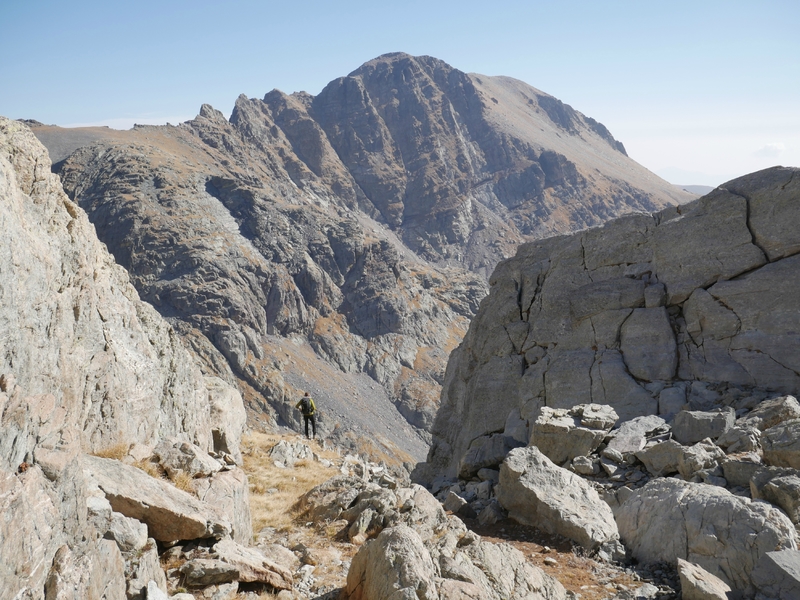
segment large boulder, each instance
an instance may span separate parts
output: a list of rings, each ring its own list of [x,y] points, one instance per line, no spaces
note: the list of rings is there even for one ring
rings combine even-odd
[[[736,496],[721,488],[704,484],[694,484],[672,479],[658,479],[650,482],[629,497],[616,512],[621,539],[637,560],[646,563],[664,561],[674,564],[679,558],[698,565],[736,590],[745,590],[751,583],[750,574],[765,553],[785,549],[796,549],[796,534],[793,524],[781,511],[763,502],[755,502]]]
[[[672,435],[680,443],[686,445],[693,444],[707,438],[716,439],[728,431],[735,423],[735,411],[729,407],[710,411],[681,411],[675,415],[672,425]]]
[[[258,549],[241,545],[230,539],[225,539],[216,543],[213,548],[213,555],[219,560],[235,568],[239,572],[235,579],[240,582],[251,583],[255,582],[265,584],[277,590],[291,589],[293,581],[291,572],[285,567],[270,559]]]
[[[634,453],[636,458],[642,462],[650,473],[657,477],[669,475],[678,472],[680,463],[685,451],[685,447],[673,440],[668,440],[648,446],[641,450]]]
[[[368,600],[380,598],[396,600],[416,599],[423,600],[440,600],[434,582],[436,570],[430,555],[419,536],[414,530],[406,526],[401,525],[383,531],[373,542],[363,547],[355,556],[347,575],[347,582],[343,595],[347,600]]]
[[[213,507],[232,525],[231,537],[237,542],[247,546],[252,540],[252,525],[250,507],[249,486],[247,476],[243,470],[236,468],[226,471],[219,472],[208,478],[201,478],[192,480],[191,484],[193,492],[200,500]]]
[[[348,600],[365,600],[375,598],[384,598],[394,600],[502,600],[508,598],[535,598],[543,600],[566,600],[566,592],[558,582],[527,562],[522,553],[506,544],[497,545],[481,541],[478,537],[454,526],[448,527],[436,541],[425,542],[412,527],[400,525],[385,530],[375,539],[362,547],[352,561],[343,595]]]
[[[800,418],[800,404],[794,396],[788,395],[777,397],[762,401],[759,405],[746,415],[737,421],[737,425],[749,426],[753,426],[763,431],[786,421]]]
[[[82,460],[85,474],[102,490],[116,512],[143,522],[147,525],[150,536],[160,541],[189,540],[214,537],[219,538],[230,535],[231,525],[216,508],[160,479],[155,478],[139,469],[114,460],[85,455]]]
[[[238,390],[217,377],[205,377],[206,388],[208,392],[213,448],[217,452],[229,455],[237,466],[242,464],[242,457],[240,449],[240,442],[246,422],[246,413],[241,395]]]
[[[723,450],[718,447],[709,440],[705,439],[688,448],[683,448],[678,461],[678,471],[685,480],[691,480],[698,471],[714,469],[726,456]]]
[[[614,436],[607,445],[609,449],[617,452],[625,458],[643,449],[647,442],[647,436],[654,433],[661,433],[667,429],[665,420],[663,418],[653,415],[639,417],[623,422],[619,428],[614,432]]]
[[[619,536],[611,509],[588,483],[580,477],[556,465],[535,447],[512,450],[501,466],[497,498],[502,507],[508,511],[510,517],[521,523],[534,526],[554,534],[558,534],[573,540],[588,549],[595,549],[609,542],[615,541]]]

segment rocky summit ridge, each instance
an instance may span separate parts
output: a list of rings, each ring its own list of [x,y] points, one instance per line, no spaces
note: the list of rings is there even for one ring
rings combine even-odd
[[[127,269],[139,294],[173,325],[209,373],[239,387],[254,423],[300,426],[293,405],[300,390],[311,390],[324,406],[319,420],[324,433],[355,446],[360,441],[346,434],[362,430],[387,453],[423,458],[441,390],[447,356],[460,341],[487,290],[486,280],[497,262],[511,255],[519,242],[596,225],[622,213],[654,211],[690,198],[631,160],[604,126],[545,93],[513,79],[462,73],[436,58],[396,54],[381,56],[327,85],[317,96],[273,90],[262,99],[238,98],[229,120],[206,104],[195,119],[176,126],[138,126],[126,133],[100,128],[69,130],[33,124],[33,131],[48,148],[69,196],[84,209],[117,262]]]

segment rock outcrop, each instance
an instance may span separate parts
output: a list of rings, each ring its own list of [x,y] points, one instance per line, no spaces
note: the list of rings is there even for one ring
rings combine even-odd
[[[238,98],[230,119],[206,105],[195,119],[176,127],[137,127],[127,133],[35,127],[36,134],[53,149],[67,192],[87,213],[118,262],[128,269],[139,293],[175,326],[204,364],[207,372],[239,385],[254,418],[299,427],[292,401],[300,390],[309,389],[324,401],[319,425],[325,433],[357,446],[344,432],[361,428],[421,459],[433,423],[448,353],[462,338],[486,291],[486,275],[522,241],[597,225],[621,213],[653,211],[689,198],[632,161],[605,127],[554,98],[511,78],[465,74],[434,58],[392,54],[370,61],[349,75],[332,81],[318,96],[274,90],[261,99]]]
[[[491,280],[492,287],[463,342],[450,357],[427,466],[419,473],[454,475],[473,444],[483,436],[505,435],[506,420],[513,414],[533,425],[542,407],[569,409],[578,404],[610,404],[624,423],[636,417],[660,414],[668,419],[682,409],[701,412],[723,408],[721,427],[684,427],[689,440],[702,429],[721,436],[730,424],[730,408],[746,412],[776,393],[798,393],[800,365],[795,364],[800,318],[798,281],[800,232],[786,224],[796,222],[800,196],[798,169],[775,167],[728,182],[708,195],[689,204],[650,215],[624,216],[602,227],[520,246],[516,257],[499,264]],[[770,428],[768,447],[776,464],[793,464],[792,422]],[[730,442],[746,446],[748,435],[741,427]]]
[[[235,455],[244,422],[231,416],[243,412],[241,396],[232,386],[205,377],[175,331],[151,306],[141,302],[126,273],[100,243],[85,213],[66,196],[57,177],[50,172],[50,158],[26,125],[0,118],[0,226],[4,232],[0,249],[0,431],[0,588],[3,598],[106,598],[110,599],[141,598],[144,589],[155,586],[165,592],[165,577],[148,527],[111,501],[92,479],[99,472],[86,464],[126,470],[113,484],[121,486],[126,478],[161,486],[159,495],[177,494],[178,490],[118,461],[90,456],[94,454],[132,458],[130,452],[147,456],[161,439],[172,438],[206,453]],[[225,534],[223,522],[206,519],[198,526],[205,534]],[[212,420],[212,407],[229,418]],[[201,504],[187,493],[182,502]]]

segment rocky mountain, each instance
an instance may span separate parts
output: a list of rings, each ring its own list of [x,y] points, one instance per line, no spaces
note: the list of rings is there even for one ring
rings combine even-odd
[[[262,99],[238,98],[230,119],[206,105],[195,119],[175,127],[137,127],[125,133],[103,129],[69,130],[34,125],[34,133],[49,147],[67,192],[86,212],[116,260],[128,270],[140,295],[166,317],[204,364],[205,371],[239,386],[255,422],[299,425],[294,404],[301,390],[309,390],[320,399],[322,431],[354,446],[365,441],[362,430],[387,453],[423,457],[439,398],[448,353],[459,343],[486,290],[486,276],[523,241],[585,228],[626,212],[651,212],[689,197],[633,162],[603,125],[516,79],[465,74],[434,58],[387,54],[330,83],[320,94],[270,92]]]
[[[436,471],[451,475],[474,468],[469,464],[482,447],[502,448],[516,437],[527,442],[536,419],[544,407],[558,409],[593,403],[612,406],[622,421],[645,415],[671,415],[683,409],[704,410],[725,406],[740,410],[751,409],[771,393],[796,394],[800,391],[800,365],[795,364],[800,318],[796,272],[800,237],[795,227],[800,180],[797,169],[776,167],[728,182],[710,194],[691,203],[649,215],[635,215],[619,218],[600,228],[522,245],[514,258],[500,264],[493,275],[491,291],[449,363],[429,461]]]

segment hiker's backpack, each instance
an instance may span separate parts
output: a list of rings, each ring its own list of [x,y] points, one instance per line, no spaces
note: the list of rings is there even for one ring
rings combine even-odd
[[[310,397],[303,397],[300,402],[300,406],[302,414],[307,416],[313,414],[313,411]]]

